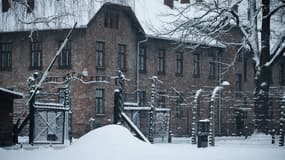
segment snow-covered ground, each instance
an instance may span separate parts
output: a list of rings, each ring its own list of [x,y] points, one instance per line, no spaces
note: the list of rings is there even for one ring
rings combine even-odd
[[[0,160],[21,160],[25,159],[30,160],[61,160],[65,159],[72,160],[110,160],[114,159],[119,160],[187,160],[191,159],[196,160],[205,160],[209,159],[214,160],[275,160],[284,160],[285,156],[285,147],[280,147],[276,144],[272,145],[270,136],[262,135],[255,135],[245,139],[242,137],[226,137],[216,138],[216,147],[199,148],[195,145],[190,144],[190,138],[175,138],[172,144],[150,144],[143,142],[132,136],[132,134],[124,127],[116,125],[109,125],[90,132],[76,141],[70,146],[63,148],[40,147],[36,149],[18,149],[14,150],[0,149]]]

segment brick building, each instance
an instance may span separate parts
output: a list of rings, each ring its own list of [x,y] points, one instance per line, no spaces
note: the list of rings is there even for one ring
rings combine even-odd
[[[13,134],[14,127],[13,122],[13,103],[14,99],[19,99],[23,98],[23,95],[21,93],[15,92],[2,88],[0,88],[0,103],[1,101],[0,109],[0,113],[1,117],[0,122],[0,146],[8,146],[12,145],[16,143],[15,138]]]
[[[99,81],[96,83],[84,84],[79,81],[71,81],[72,127],[73,136],[79,137],[95,127],[113,123],[114,91],[117,87],[115,78],[117,69],[121,69],[125,75],[130,81],[126,81],[126,100],[133,102],[139,101],[140,107],[150,105],[150,96],[151,84],[150,77],[157,76],[163,83],[158,84],[157,106],[171,109],[170,129],[177,135],[191,135],[192,129],[192,111],[194,95],[198,89],[203,89],[199,104],[197,119],[205,119],[209,117],[209,100],[214,87],[219,85],[223,79],[231,83],[226,87],[215,102],[216,128],[217,133],[225,135],[238,134],[248,126],[252,132],[254,121],[254,111],[252,91],[254,87],[252,63],[249,57],[243,55],[239,57],[235,65],[225,73],[226,65],[232,62],[236,47],[226,47],[218,41],[213,39],[214,43],[190,41],[177,48],[176,38],[156,36],[149,27],[141,13],[143,10],[147,11],[147,6],[142,5],[142,1],[131,2],[119,1],[103,3],[99,2],[85,2],[77,1],[77,5],[88,8],[86,12],[74,12],[75,16],[60,17],[57,21],[49,26],[38,24],[31,25],[19,23],[17,19],[1,18],[0,40],[1,50],[0,87],[12,88],[28,95],[27,78],[35,72],[43,72],[54,55],[67,32],[75,21],[79,22],[78,26],[48,76],[58,80],[70,73],[78,73],[87,81]],[[284,60],[280,60],[273,72],[272,84],[278,88],[284,85]],[[278,94],[272,101],[272,126],[278,128],[279,116]],[[65,5],[58,1],[48,1],[51,8],[62,5],[67,11],[76,8],[76,5]],[[148,133],[146,128],[147,116],[140,114],[142,131],[147,135]],[[15,116],[21,115],[28,107],[18,104]],[[35,0],[34,13],[41,13],[39,8],[43,6],[43,2]],[[239,32],[233,29],[230,36],[224,38],[233,38],[238,39]],[[55,85],[46,84],[47,88],[54,91],[59,88]],[[190,46],[196,43],[201,43],[198,49],[193,50]],[[13,12],[9,10],[2,10],[3,17],[8,16],[8,12]],[[37,28],[29,38],[32,27]],[[24,13],[26,17],[31,18],[29,13]],[[161,3],[161,7],[170,9]],[[56,14],[61,11],[55,9]],[[48,16],[49,12],[43,15]]]

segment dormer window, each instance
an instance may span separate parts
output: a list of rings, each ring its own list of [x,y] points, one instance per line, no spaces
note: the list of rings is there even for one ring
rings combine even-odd
[[[107,28],[111,28],[118,29],[119,27],[119,13],[107,11],[106,13],[105,11],[104,18],[104,26]]]
[[[24,3],[24,1],[15,1],[15,3],[19,3],[23,5],[25,5],[26,9],[27,7],[27,12],[30,13],[33,11],[34,7],[34,0],[27,0],[26,2],[28,3]],[[8,11],[10,7],[10,3],[9,0],[2,0],[2,12],[6,12]]]
[[[190,3],[190,0],[181,0],[181,4],[185,4]]]
[[[174,0],[164,0],[164,4],[171,8],[172,10],[174,6]]]

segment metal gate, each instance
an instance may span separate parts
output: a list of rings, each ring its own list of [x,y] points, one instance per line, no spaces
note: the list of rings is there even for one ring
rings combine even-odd
[[[35,103],[34,108],[35,108],[34,121],[35,126],[34,129],[34,134],[33,143],[63,143],[66,138],[67,134],[66,135],[67,129],[67,125],[68,109],[63,106],[65,105],[61,104]]]
[[[168,143],[169,130],[170,126],[170,109],[166,108],[156,108],[154,124],[154,132],[153,136],[155,144],[156,143]]]
[[[60,88],[58,93],[54,93],[42,94],[36,95],[36,100],[33,106],[34,108],[34,118],[33,139],[33,143],[36,144],[46,144],[44,143],[51,144],[49,143],[56,144],[61,144],[65,143],[65,141],[69,139],[70,122],[70,112],[71,110],[70,105],[70,101],[69,88]]]

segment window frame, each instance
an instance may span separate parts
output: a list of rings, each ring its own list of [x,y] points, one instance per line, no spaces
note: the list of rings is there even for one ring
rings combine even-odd
[[[115,29],[119,29],[119,22],[120,16],[119,12],[109,11],[105,11],[104,16],[104,27],[106,28]]]
[[[11,71],[12,69],[12,43],[10,42],[1,42],[0,45],[0,70],[3,71]]]
[[[140,91],[142,90],[138,91],[139,96],[138,100],[139,98],[139,102],[138,107],[145,107],[147,102],[146,99],[146,91]],[[140,114],[141,119],[142,118],[146,118],[147,116],[147,111],[141,111]]]
[[[280,86],[284,86],[285,84],[285,62],[281,63],[279,63],[279,84]]]
[[[36,69],[41,70],[43,67],[43,60],[41,59],[43,59],[42,55],[43,57],[42,51],[43,46],[41,41],[32,41],[34,42],[30,42],[30,51],[31,55],[29,56],[31,56],[30,63],[30,69],[33,70],[38,70]],[[37,61],[34,60],[35,58],[36,57]],[[37,63],[37,64],[35,63],[36,61]],[[36,54],[37,56],[35,56]]]
[[[138,91],[139,93],[139,107],[145,107],[146,105],[146,91]]]
[[[183,93],[176,93],[176,116],[177,118],[181,118],[184,117],[183,108],[182,109],[183,97],[180,95]]]
[[[127,52],[126,54],[127,50],[127,45],[123,44],[118,44],[118,69],[119,67],[121,71],[126,72],[127,70],[127,63],[126,58],[127,54],[126,56]]]
[[[246,55],[244,53],[243,62],[243,69],[244,75],[243,73],[244,76],[243,78],[244,80],[245,83],[248,79],[247,76],[248,78],[248,59]]]
[[[240,73],[236,73],[235,76],[235,87],[236,97],[240,97],[243,95],[241,94],[242,88],[242,74]]]
[[[158,62],[157,71],[158,75],[164,75],[165,73],[165,63],[166,53],[165,49],[159,49],[158,54]]]
[[[200,54],[196,53],[194,53],[193,56],[193,77],[195,78],[199,78],[200,76]]]
[[[145,46],[141,46],[140,48],[139,46],[139,65],[138,63],[139,67],[139,72],[142,73],[146,73],[146,53],[147,55],[146,51],[146,47]]]
[[[215,64],[216,59],[216,55],[214,53],[210,53],[208,56],[209,62],[209,79],[213,79],[212,80],[216,79],[216,62]]]
[[[167,107],[166,106],[166,103],[165,92],[158,92],[158,98],[157,103],[158,107],[163,108]]]
[[[100,115],[98,116],[102,115],[105,115],[106,110],[105,109],[105,89],[101,88],[96,88],[95,93],[95,112],[97,116]],[[98,97],[99,92],[98,94],[99,90],[101,93],[100,97],[99,95]]]
[[[61,69],[71,69],[71,64],[72,48],[72,41],[70,40],[69,39],[59,55],[58,64],[58,68]],[[59,44],[59,48],[63,42],[64,41],[60,41]]]
[[[95,63],[97,71],[98,70],[104,70],[105,68],[105,42],[101,41],[96,41],[95,58],[96,58]]]
[[[183,60],[184,62],[183,52],[179,51],[176,51],[176,76],[183,76]]]

